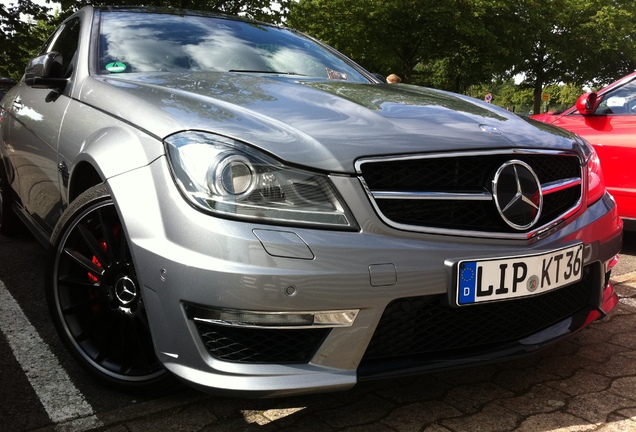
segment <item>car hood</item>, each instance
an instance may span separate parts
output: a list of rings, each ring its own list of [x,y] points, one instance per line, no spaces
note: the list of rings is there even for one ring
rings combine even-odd
[[[460,150],[464,151],[507,147],[569,149],[575,145],[571,134],[520,117],[505,110],[466,96],[404,84],[364,84],[335,81],[307,80],[282,76],[229,73],[174,74],[159,73],[100,76],[91,78],[81,87],[80,100],[148,131],[161,139],[182,130],[197,130],[208,131],[240,140],[262,149],[288,162],[330,172],[353,173],[355,160],[365,157]]]

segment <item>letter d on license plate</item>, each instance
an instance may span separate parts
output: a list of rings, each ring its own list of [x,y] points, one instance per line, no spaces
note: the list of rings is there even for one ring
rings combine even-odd
[[[539,254],[515,257],[464,261],[458,262],[457,283],[457,305],[463,305],[529,296],[544,293],[581,280],[583,269],[583,244],[578,244],[574,246]]]

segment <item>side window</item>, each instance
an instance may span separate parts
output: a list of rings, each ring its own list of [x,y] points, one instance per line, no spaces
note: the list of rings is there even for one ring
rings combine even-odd
[[[595,113],[595,115],[636,115],[636,79],[619,88],[611,91],[604,96]]]
[[[79,42],[80,30],[80,20],[78,18],[70,21],[63,25],[50,41],[44,52],[50,52],[55,51],[61,54],[63,76],[67,78],[71,76]]]

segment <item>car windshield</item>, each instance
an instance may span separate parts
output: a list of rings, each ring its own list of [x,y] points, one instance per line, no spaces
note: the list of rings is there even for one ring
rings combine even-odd
[[[310,39],[289,30],[267,25],[219,17],[137,13],[128,11],[105,12],[101,14],[99,56],[99,74],[108,74],[166,71],[171,72],[208,71],[251,73],[285,74],[344,81],[369,82],[359,71],[342,58]]]

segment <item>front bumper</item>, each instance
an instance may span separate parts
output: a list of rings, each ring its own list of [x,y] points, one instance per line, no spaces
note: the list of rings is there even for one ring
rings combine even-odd
[[[397,375],[484,362],[529,353],[570,334],[611,309],[615,296],[608,277],[609,264],[621,247],[621,227],[614,203],[609,195],[542,240],[531,244],[527,241],[444,236],[405,232],[387,227],[377,217],[357,179],[337,176],[332,180],[351,209],[362,230],[358,232],[340,232],[249,223],[211,217],[191,208],[176,190],[164,160],[158,160],[147,167],[110,179],[108,183],[126,226],[158,357],[169,371],[190,384],[206,390],[264,396],[347,389],[360,379]],[[389,305],[397,316],[408,316],[414,300],[432,303],[449,315],[446,327],[459,309],[448,305],[453,284],[454,264],[460,260],[522,255],[556,249],[575,242],[583,242],[589,283],[585,300],[556,321],[547,319],[527,332],[493,343],[483,343],[468,350],[458,346],[391,355],[392,347],[364,356],[378,329],[385,327],[385,311]],[[290,327],[255,324],[248,319],[239,325],[206,321],[211,316],[219,318],[219,312],[277,315],[294,316],[355,310],[355,319],[348,325],[301,325],[297,322]],[[412,331],[416,325],[409,319],[399,319],[388,339]],[[452,342],[461,329],[445,337]],[[483,306],[471,306],[473,313]]]

